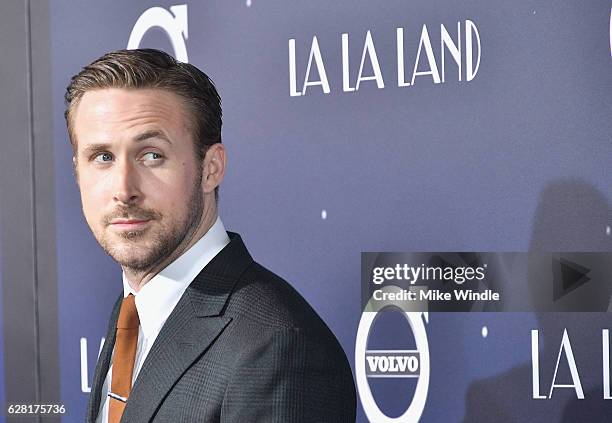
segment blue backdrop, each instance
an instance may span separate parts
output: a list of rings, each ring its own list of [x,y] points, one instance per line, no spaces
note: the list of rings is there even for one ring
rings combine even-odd
[[[228,173],[220,191],[220,214],[228,230],[239,232],[256,259],[292,283],[316,309],[338,337],[354,367],[355,339],[360,318],[360,251],[524,251],[529,250],[610,251],[612,130],[610,19],[609,1],[473,1],[301,2],[263,1],[107,2],[52,1],[51,26],[57,237],[61,398],[69,411],[64,421],[81,421],[98,352],[112,304],[121,288],[121,269],[101,251],[85,224],[72,171],[71,153],[63,118],[63,94],[70,77],[104,52],[126,47],[134,25],[146,10],[157,5],[170,14],[190,61],[213,78],[223,100],[224,121],[223,138],[229,157]],[[561,388],[549,400],[532,399],[531,329],[540,329],[541,391],[547,394],[564,328],[568,329],[591,409],[612,406],[602,398],[601,329],[612,326],[607,314],[431,314],[426,325],[432,370],[423,421],[489,421],[492,403],[506,420],[570,421],[575,412],[575,391]],[[381,409],[389,416],[401,415],[411,402],[414,381],[371,380],[370,384]],[[408,324],[391,314],[380,318],[372,332],[371,345],[396,349],[413,342]],[[147,30],[139,45],[176,53],[171,34],[159,27]],[[560,368],[557,383],[569,377],[567,366]],[[364,410],[359,406],[359,421],[366,421]]]

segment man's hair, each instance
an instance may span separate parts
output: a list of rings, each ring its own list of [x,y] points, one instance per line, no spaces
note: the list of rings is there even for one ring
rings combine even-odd
[[[77,75],[73,76],[65,94],[66,105],[65,116],[71,144],[74,152],[76,152],[77,142],[74,132],[73,114],[83,95],[88,91],[107,88],[124,88],[128,89],[149,88],[163,89],[174,93],[183,98],[191,116],[189,120],[193,137],[195,150],[199,158],[203,158],[209,145],[221,142],[222,111],[220,97],[213,83],[207,75],[191,64],[181,62],[164,52],[153,49],[138,49],[134,50],[119,50],[104,55],[82,69]]]

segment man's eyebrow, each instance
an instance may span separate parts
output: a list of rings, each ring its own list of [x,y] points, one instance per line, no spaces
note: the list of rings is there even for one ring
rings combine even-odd
[[[170,140],[166,136],[162,131],[158,130],[149,130],[138,135],[133,138],[133,142],[139,142],[147,140],[152,138],[156,138],[171,144]],[[109,151],[112,147],[109,143],[97,143],[95,144],[91,144],[86,147],[82,150],[81,154],[86,155],[91,155],[95,154]]]
[[[157,138],[164,141],[168,143],[170,143],[170,141],[162,131],[158,130],[150,130],[135,136],[132,140],[138,142],[153,138]]]
[[[110,150],[110,145],[108,144],[90,144],[81,151],[82,156],[83,155],[88,156],[98,153],[106,152]]]

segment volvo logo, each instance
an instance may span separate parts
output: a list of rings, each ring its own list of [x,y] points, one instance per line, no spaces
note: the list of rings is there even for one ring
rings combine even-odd
[[[361,317],[356,338],[355,357],[356,380],[361,403],[368,419],[373,422],[380,423],[393,422],[397,423],[418,421],[424,409],[428,392],[430,369],[428,344],[425,326],[428,316],[426,312],[405,311],[399,304],[390,303],[378,311],[374,310],[373,301],[371,298]],[[400,308],[408,322],[413,333],[416,345],[416,350],[368,350],[367,345],[371,327],[376,319],[378,313],[388,307]],[[411,404],[402,415],[394,418],[388,416],[381,411],[372,394],[369,384],[368,378],[385,378],[389,377],[418,378]],[[400,292],[400,288],[394,285],[384,286],[383,291],[392,292]]]

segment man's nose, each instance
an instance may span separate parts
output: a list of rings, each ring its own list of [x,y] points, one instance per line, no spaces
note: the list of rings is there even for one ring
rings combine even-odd
[[[116,163],[115,167],[113,200],[118,203],[121,203],[125,205],[130,205],[138,202],[142,196],[140,189],[140,177],[137,170],[129,160],[123,160]]]

